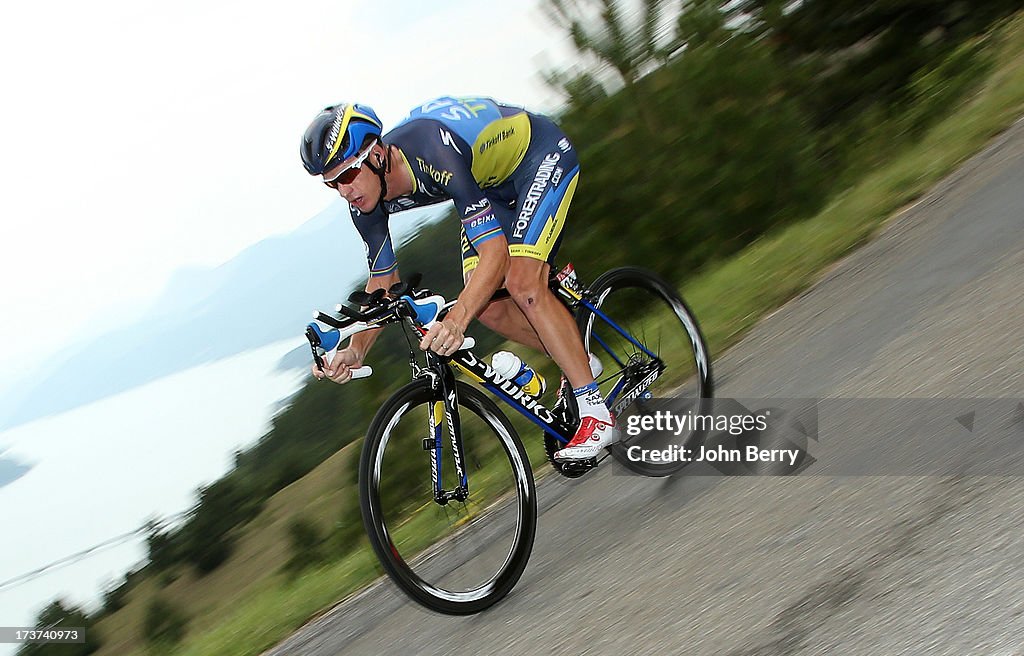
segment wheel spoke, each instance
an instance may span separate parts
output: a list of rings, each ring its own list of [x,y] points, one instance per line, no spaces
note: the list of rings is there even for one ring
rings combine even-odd
[[[697,359],[707,353],[704,347],[700,356],[693,346],[694,342],[703,344],[703,338],[697,331],[697,324],[675,291],[651,272],[635,268],[610,270],[590,287],[597,307],[643,345],[643,350],[635,343],[608,327],[603,320],[582,307],[578,310],[577,319],[586,346],[590,351],[592,341],[599,342],[609,332],[615,333],[607,343],[627,360],[632,382],[639,382],[648,375],[651,358],[648,352],[656,354],[666,368],[647,389],[654,398],[699,401],[712,395],[712,385],[709,365],[703,373]],[[612,453],[629,468],[648,475],[668,475],[682,466],[676,463],[633,463],[624,456],[625,449],[621,444],[612,448]],[[657,406],[657,401],[649,401],[640,396],[619,416],[649,412]],[[598,384],[606,398],[620,377],[613,374],[602,379]],[[681,436],[680,443],[694,444],[704,436],[693,433]],[[702,402],[687,407],[702,408]]]
[[[422,488],[422,460],[430,460],[422,447],[422,427],[432,395],[428,386],[412,384],[401,390],[382,409],[368,433],[361,471],[361,500],[370,541],[390,577],[415,600],[439,612],[458,614],[476,612],[504,597],[521,574],[531,551],[536,519],[536,498],[528,460],[510,424],[481,393],[460,383],[458,394],[465,469],[471,496],[463,501],[452,499],[444,503],[435,502],[432,488],[427,500],[412,490]],[[441,489],[452,492],[460,486],[452,457],[453,450],[447,447],[440,468]],[[397,408],[395,417],[382,418],[393,404]],[[409,401],[403,405],[393,400],[404,392]],[[428,506],[433,506],[432,512],[421,512]]]

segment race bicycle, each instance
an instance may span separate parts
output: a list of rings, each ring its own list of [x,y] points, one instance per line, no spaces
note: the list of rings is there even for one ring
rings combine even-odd
[[[649,462],[628,457],[628,437],[610,446],[604,456],[583,462],[556,462],[552,455],[574,435],[579,421],[571,390],[564,379],[556,402],[550,409],[511,380],[504,379],[472,351],[475,341],[469,336],[451,357],[420,351],[416,342],[454,303],[420,286],[419,274],[386,290],[353,293],[348,299],[360,309],[338,305],[339,318],[319,311],[306,331],[316,364],[322,368],[349,336],[395,322],[405,325],[412,380],[393,394],[378,410],[366,434],[359,467],[359,493],[363,521],[370,542],[387,575],[413,600],[437,612],[459,615],[477,613],[508,595],[523,573],[533,547],[537,518],[537,497],[531,462],[514,424],[482,390],[490,392],[543,432],[546,457],[557,473],[570,478],[582,477],[610,455],[630,470],[646,476],[667,476],[682,467],[677,462]],[[633,267],[610,269],[590,285],[581,285],[571,264],[549,280],[552,291],[574,313],[585,347],[606,365],[598,380],[610,411],[620,420],[656,397],[685,399],[699,406],[714,393],[707,347],[692,313],[674,289],[653,272]],[[689,447],[704,436],[697,430],[678,438]],[[353,379],[372,375],[370,366],[353,370]],[[455,380],[456,369],[479,386]],[[509,297],[502,288],[491,301]]]

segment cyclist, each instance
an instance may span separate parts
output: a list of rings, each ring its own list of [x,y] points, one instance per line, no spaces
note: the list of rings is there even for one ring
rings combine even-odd
[[[614,424],[597,385],[573,317],[548,288],[549,272],[562,237],[566,214],[578,180],[579,165],[573,146],[551,119],[488,99],[441,97],[413,109],[405,120],[385,135],[381,121],[370,107],[356,103],[327,106],[306,129],[300,148],[304,166],[349,203],[351,217],[366,246],[370,277],[365,288],[368,293],[398,282],[397,262],[389,230],[389,218],[394,212],[452,200],[460,217],[464,288],[443,321],[436,322],[423,337],[419,348],[450,356],[461,346],[468,324],[475,318],[507,338],[551,355],[572,386],[580,408],[581,425],[571,441],[554,455],[557,460],[587,460],[615,440]],[[377,335],[377,330],[357,333],[322,372],[314,365],[313,374],[343,384],[351,379],[351,369],[361,366]],[[492,294],[503,285],[511,297],[489,304]]]

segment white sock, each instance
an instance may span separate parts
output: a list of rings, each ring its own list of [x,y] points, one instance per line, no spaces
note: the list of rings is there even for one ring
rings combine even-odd
[[[602,421],[609,422],[611,421],[610,413],[604,401],[603,396],[595,382],[586,386],[574,389],[573,392],[578,404],[580,417],[587,416],[592,416]]]

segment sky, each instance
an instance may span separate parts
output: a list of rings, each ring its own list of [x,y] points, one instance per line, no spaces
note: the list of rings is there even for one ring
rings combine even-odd
[[[571,50],[563,32],[549,23],[532,0],[422,2],[418,1],[316,0],[295,4],[229,0],[164,2],[112,0],[84,3],[59,1],[44,3],[17,3],[7,8],[0,29],[0,57],[5,63],[5,101],[0,108],[0,226],[0,308],[0,393],[22,372],[49,356],[58,367],[61,345],[92,335],[142,311],[177,269],[220,265],[250,245],[275,234],[291,231],[333,202],[342,203],[305,174],[297,154],[305,126],[324,105],[354,100],[373,106],[388,128],[420,102],[442,95],[487,95],[542,111],[556,108],[560,97],[543,83],[539,71],[570,62]],[[327,244],[309,257],[331,257],[332,245]]]

